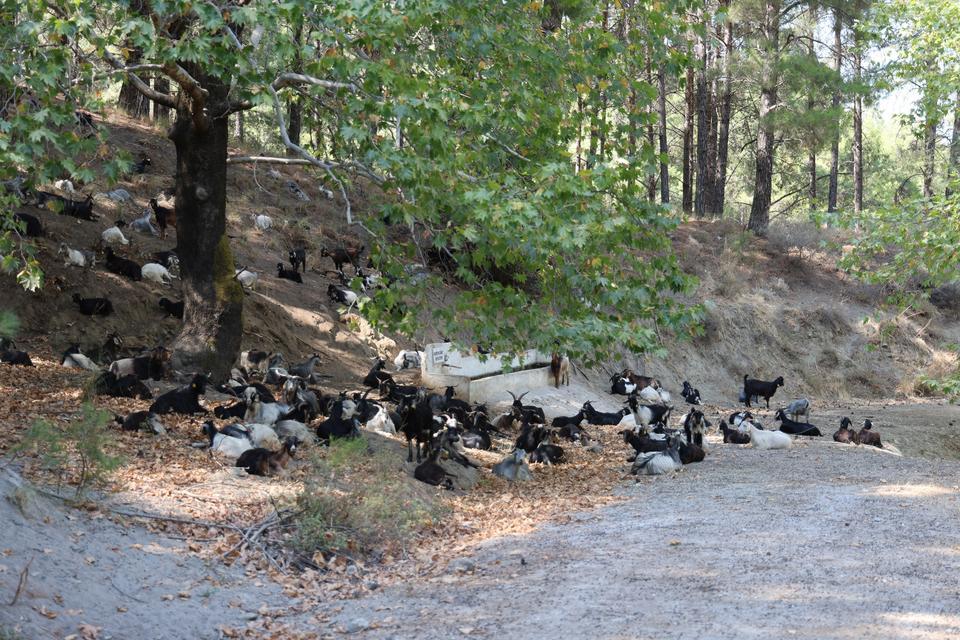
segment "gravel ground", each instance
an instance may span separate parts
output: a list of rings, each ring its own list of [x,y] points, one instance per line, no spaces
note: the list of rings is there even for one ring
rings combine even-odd
[[[336,604],[331,632],[374,638],[508,637],[513,639],[554,637],[589,638],[955,638],[960,636],[960,591],[955,578],[960,568],[958,463],[905,458],[880,451],[822,442],[804,443],[788,451],[761,451],[729,445],[715,445],[705,463],[689,466],[674,477],[646,478],[623,489],[627,502],[576,516],[569,524],[545,526],[532,535],[500,539],[482,546],[471,557],[452,559],[446,575],[388,590],[369,598]]]

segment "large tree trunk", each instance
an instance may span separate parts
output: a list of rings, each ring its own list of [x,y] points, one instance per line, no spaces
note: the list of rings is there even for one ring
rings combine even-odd
[[[695,106],[694,93],[694,74],[693,69],[688,67],[686,72],[685,93],[685,107],[683,137],[682,164],[682,208],[684,212],[689,213],[693,211],[693,179],[691,173],[691,163]]]
[[[706,163],[705,170],[707,178],[705,196],[705,210],[708,215],[715,218],[719,216],[717,201],[717,159],[718,139],[717,94],[717,79],[711,78],[707,85],[707,122]],[[708,63],[707,70],[716,65],[718,50],[709,47]],[[710,76],[715,75],[710,70]]]
[[[239,352],[243,327],[242,322],[243,290],[234,276],[234,262],[227,236],[225,215],[228,126],[228,115],[194,118],[185,110],[179,112],[170,134],[177,150],[176,191],[177,235],[185,310],[183,325],[173,345],[173,368],[181,372],[211,372],[215,380],[226,377]],[[208,114],[219,114],[227,111],[214,99],[227,97],[227,87],[205,82],[211,93]]]
[[[771,112],[777,101],[780,12],[781,4],[780,0],[767,0],[765,4],[763,32],[764,57],[760,72],[761,92],[756,151],[755,174],[755,184],[748,228],[758,235],[765,235],[769,222],[774,162],[775,134],[770,116]]]
[[[669,180],[669,153],[667,133],[666,88],[665,73],[662,67],[658,72],[658,105],[659,127],[660,176],[660,187],[661,203],[666,204],[670,203]]]
[[[946,197],[950,197],[953,192],[952,183],[958,179],[958,168],[960,168],[960,93],[958,91],[955,104],[954,113],[953,128],[951,138],[947,171],[947,184],[945,190]]]
[[[854,211],[857,215],[862,211],[863,203],[863,184],[864,180],[863,169],[863,100],[858,89],[854,99],[853,110],[853,136],[852,147],[853,165],[852,169],[854,188]],[[862,76],[862,55],[860,47],[860,40],[859,29],[854,29],[854,52],[853,57],[855,80],[857,87],[861,86]]]
[[[815,136],[811,136],[810,146],[808,150],[808,159],[809,185],[808,189],[809,209],[816,210],[817,192],[817,148]],[[808,55],[811,60],[811,68],[815,68],[818,62],[814,48],[814,42],[815,34],[813,29],[811,29],[808,42]],[[812,93],[808,97],[806,106],[808,114],[813,114],[815,107],[814,97]]]
[[[930,119],[926,123],[924,129],[924,151],[923,174],[923,196],[930,199],[933,195],[933,183],[935,171],[935,161],[936,141],[937,121]]]
[[[827,212],[836,212],[838,193],[839,155],[840,137],[839,114],[832,142],[828,193]],[[834,67],[839,79],[842,71],[842,20],[840,8],[834,8]],[[834,110],[839,111],[841,100],[841,94],[838,81],[838,88],[833,92],[832,105]]]
[[[722,91],[719,99],[717,159],[717,175],[715,187],[716,205],[717,214],[722,217],[725,206],[725,195],[727,176],[729,140],[729,126],[731,114],[732,102],[731,58],[733,51],[733,23],[728,19],[724,23],[722,40],[724,53]],[[729,8],[729,0],[723,0],[720,5],[725,8]]]
[[[708,47],[704,36],[699,36],[696,48],[698,62],[696,86],[696,114],[697,120],[696,151],[696,190],[694,198],[694,212],[697,217],[704,217],[709,199],[709,190],[710,176],[708,170],[708,153],[707,149],[709,128],[708,116],[709,106],[707,84]],[[704,22],[702,15],[700,22]]]
[[[651,153],[655,147],[656,139],[653,116],[654,110],[653,104],[649,104],[647,108],[647,117],[646,135],[648,147]],[[651,166],[647,180],[647,200],[652,203],[656,201],[657,183],[657,175]],[[651,63],[652,51],[648,45],[645,64],[645,68],[647,83],[652,87],[654,82]]]
[[[118,99],[118,107],[132,117],[140,119],[148,117],[149,113],[149,101],[137,88],[131,79],[125,77],[121,87]],[[127,65],[134,65],[140,63],[142,56],[141,48],[131,47]]]

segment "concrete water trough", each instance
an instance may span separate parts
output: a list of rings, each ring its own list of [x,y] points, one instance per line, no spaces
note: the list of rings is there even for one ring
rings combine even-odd
[[[480,356],[474,353],[462,353],[453,348],[452,343],[432,343],[425,346],[423,359],[421,363],[421,380],[423,385],[429,389],[441,391],[448,386],[454,386],[457,397],[470,402],[491,403],[511,400],[508,391],[518,393],[550,384],[550,354],[543,354],[536,350],[526,350],[521,357],[514,357],[509,360],[509,372],[505,373],[502,358],[492,354],[487,356],[485,361],[481,361]]]

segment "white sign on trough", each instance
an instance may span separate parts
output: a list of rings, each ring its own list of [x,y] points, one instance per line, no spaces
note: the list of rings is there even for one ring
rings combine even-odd
[[[524,351],[522,360],[515,356],[510,362],[511,372],[504,373],[501,358],[491,353],[484,362],[475,353],[461,353],[452,347],[452,343],[433,343],[425,345],[426,357],[422,359],[421,370],[422,385],[433,390],[441,390],[449,385],[455,387],[456,396],[470,402],[498,402],[511,399],[507,391],[518,393],[549,384],[549,365],[551,356],[534,350]]]

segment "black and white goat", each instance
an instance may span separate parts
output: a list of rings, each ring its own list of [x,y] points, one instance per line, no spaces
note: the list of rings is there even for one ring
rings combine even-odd
[[[780,431],[793,435],[804,436],[813,436],[818,437],[822,435],[818,428],[812,424],[797,422],[786,417],[784,409],[778,409],[775,414],[775,419],[780,421]]]
[[[93,371],[97,371],[101,368],[91,359],[80,352],[79,344],[73,344],[62,354],[61,361],[61,365],[67,368],[78,368]]]
[[[692,387],[688,381],[683,381],[683,388],[681,394],[684,399],[688,404],[697,405],[703,404],[702,403],[701,395],[698,389]]]

